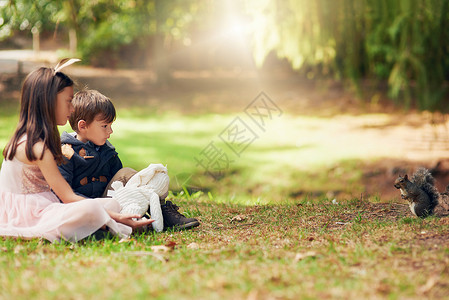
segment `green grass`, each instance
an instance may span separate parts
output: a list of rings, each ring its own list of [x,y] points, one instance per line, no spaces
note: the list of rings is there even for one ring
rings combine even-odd
[[[6,272],[0,272],[0,299],[60,299],[64,294],[67,298],[144,299],[245,299],[249,297],[291,299],[341,298],[438,299],[447,295],[449,279],[446,260],[449,249],[447,244],[448,228],[446,220],[437,217],[424,220],[404,221],[410,218],[407,213],[383,218],[371,216],[361,208],[376,208],[373,203],[356,200],[336,205],[328,201],[291,203],[279,205],[244,206],[236,204],[222,204],[211,202],[207,196],[198,194],[190,199],[185,195],[170,196],[188,214],[201,220],[201,226],[191,231],[140,234],[125,242],[114,239],[81,242],[73,245],[67,243],[53,244],[37,239],[29,241],[0,239],[0,268]],[[152,247],[166,244],[168,251],[161,252]],[[388,205],[381,208],[388,215]]]
[[[0,102],[0,148],[2,152],[4,147],[12,135],[15,129],[17,123],[18,117],[19,108],[17,103],[13,101],[5,101],[4,103]],[[1,155],[0,161],[4,160],[2,155]]]
[[[422,220],[411,216],[407,207],[375,196],[362,200],[358,197],[364,190],[360,165],[363,160],[383,155],[392,149],[367,149],[333,139],[338,131],[336,118],[283,115],[282,119],[276,120],[237,158],[230,165],[221,176],[213,178],[197,165],[194,159],[212,140],[228,154],[232,154],[218,136],[238,114],[217,114],[185,115],[168,112],[157,115],[145,109],[141,110],[120,108],[111,141],[115,145],[124,164],[139,170],[151,163],[162,163],[169,166],[171,197],[186,216],[198,218],[202,224],[194,230],[179,232],[148,233],[134,236],[126,242],[112,238],[100,241],[88,240],[74,244],[64,243],[53,244],[37,239],[27,241],[0,237],[0,299],[149,299],[319,299],[326,298],[349,299],[424,299],[443,299],[449,291],[448,253],[449,222],[447,218],[432,217]],[[14,129],[16,108],[12,107],[0,111],[0,140],[4,145]],[[158,252],[156,246],[167,245],[168,251]],[[384,122],[383,116],[366,116]],[[362,122],[362,117],[354,117],[355,122]],[[331,203],[336,197],[338,204]]]

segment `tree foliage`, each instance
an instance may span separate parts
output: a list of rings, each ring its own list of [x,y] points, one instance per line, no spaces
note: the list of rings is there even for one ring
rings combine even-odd
[[[350,79],[357,84],[361,78],[369,78],[388,81],[390,97],[407,107],[414,105],[423,110],[447,110],[443,100],[447,90],[447,82],[449,78],[449,33],[448,29],[449,15],[449,2],[442,0],[400,0],[396,1],[382,0],[318,0],[314,1],[300,0],[283,1],[267,0],[248,0],[248,10],[256,23],[254,35],[254,54],[256,62],[261,65],[268,54],[273,51],[280,57],[288,59],[294,69],[306,69],[321,76],[330,74],[337,77]]]
[[[99,66],[119,66],[123,64],[138,66],[147,66],[150,59],[161,78],[166,77],[170,61],[169,53],[171,42],[189,37],[193,32],[207,28],[210,35],[214,35],[223,24],[223,7],[234,6],[234,13],[247,16],[252,44],[252,52],[256,65],[262,66],[268,54],[274,53],[280,58],[287,59],[293,68],[312,77],[331,77],[344,80],[348,79],[357,86],[365,78],[380,82],[387,82],[391,98],[406,107],[415,106],[420,109],[435,110],[445,110],[444,104],[449,76],[449,2],[444,0],[284,0],[245,0],[241,1],[223,0],[189,1],[177,0],[11,0],[0,2],[0,39],[18,30],[29,30],[33,28],[45,31],[73,31],[78,41],[78,52],[86,62]]]
[[[159,0],[40,0],[33,1],[26,0],[10,0],[0,8],[0,32],[4,32],[3,36],[13,33],[13,30],[29,30],[33,27],[50,31],[63,28],[67,31],[71,29],[75,30],[78,41],[78,51],[85,61],[98,65],[109,65],[115,61],[116,65],[120,60],[120,53],[127,47],[135,50],[134,54],[141,52],[154,52],[151,48],[152,38],[161,34],[164,39],[177,39],[188,34],[187,26],[194,19],[193,15],[202,5],[195,2],[176,0],[167,1]],[[139,57],[140,66],[144,57]]]

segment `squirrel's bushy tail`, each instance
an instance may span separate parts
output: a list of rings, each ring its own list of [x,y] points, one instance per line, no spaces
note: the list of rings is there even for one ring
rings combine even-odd
[[[432,211],[438,203],[439,196],[439,192],[435,186],[435,180],[431,174],[427,169],[423,168],[419,168],[413,175],[411,179],[412,182],[427,193],[431,202],[431,207],[430,207]]]

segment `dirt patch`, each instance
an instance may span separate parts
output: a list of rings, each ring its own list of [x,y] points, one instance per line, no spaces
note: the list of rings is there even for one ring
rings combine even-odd
[[[356,206],[363,214],[360,216],[364,219],[384,221],[396,221],[404,217],[411,215],[408,206],[409,205],[397,203],[378,203],[362,202]],[[350,216],[354,218],[357,216]]]
[[[442,159],[435,162],[426,162],[424,161],[420,162],[401,160],[389,159],[385,159],[372,164],[365,164],[363,167],[363,175],[362,180],[363,184],[366,188],[366,196],[378,196],[384,200],[388,199],[400,203],[408,203],[400,198],[400,191],[393,186],[394,181],[398,176],[407,174],[410,176],[420,167],[428,168],[435,179],[435,184],[439,192],[443,193],[446,189],[449,182],[449,159]],[[449,207],[447,199],[441,197],[440,204],[436,208],[435,214],[443,216],[447,215]]]
[[[418,233],[414,240],[415,245],[418,245],[432,247],[437,247],[446,246],[449,239],[449,233],[429,233],[425,231],[421,231],[423,232]]]

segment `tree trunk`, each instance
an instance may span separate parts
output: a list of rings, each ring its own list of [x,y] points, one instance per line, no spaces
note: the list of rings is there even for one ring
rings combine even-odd
[[[166,12],[164,10],[164,5],[163,0],[155,0],[156,26],[156,35],[154,41],[154,55],[156,76],[156,80],[157,84],[165,85],[169,83],[170,77],[169,64],[169,60],[165,43],[166,41],[166,35],[161,28],[161,26],[165,21]]]
[[[70,52],[72,55],[76,54],[77,48],[77,36],[76,31],[74,28],[70,28],[72,29],[69,29],[69,48]]]
[[[33,48],[34,54],[36,57],[39,56],[40,48],[40,36],[39,29],[35,26],[31,29],[33,40]]]

